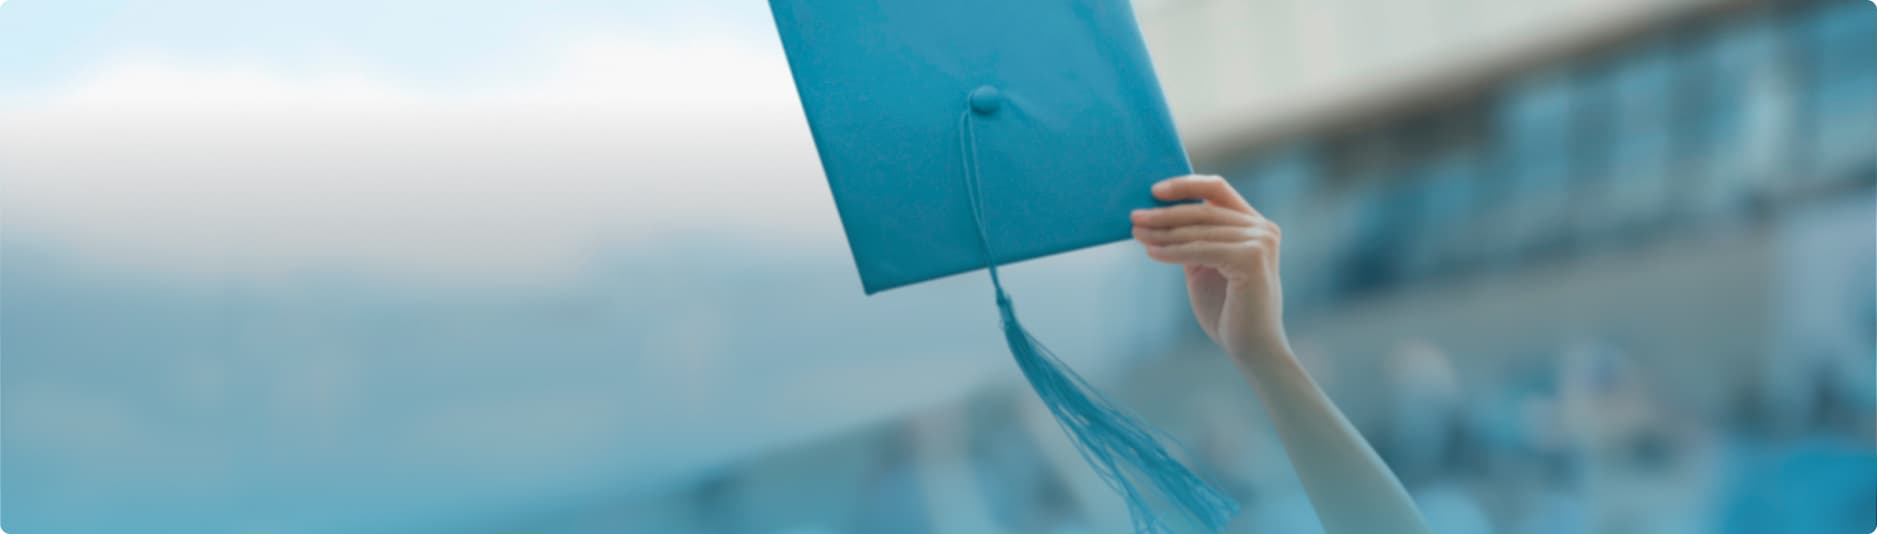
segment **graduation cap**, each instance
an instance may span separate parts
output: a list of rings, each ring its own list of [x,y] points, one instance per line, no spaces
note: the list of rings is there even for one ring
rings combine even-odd
[[[1173,503],[1209,527],[1220,528],[1237,506],[1172,456],[1151,431],[1093,389],[1024,330],[997,275],[996,266],[1124,239],[1130,235],[1129,211],[1159,205],[1149,192],[1153,182],[1191,172],[1127,0],[770,0],[772,11],[865,290],[868,294],[982,268],[989,269],[1009,346],[1029,382],[1091,464],[1129,503],[1136,530],[1166,530],[1167,524],[1150,502]]]

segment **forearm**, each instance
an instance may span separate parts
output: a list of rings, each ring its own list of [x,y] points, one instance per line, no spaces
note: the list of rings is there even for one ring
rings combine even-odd
[[[1286,342],[1280,338],[1250,344],[1243,354],[1233,354],[1234,360],[1264,401],[1275,428],[1327,534],[1426,533],[1428,529],[1404,488],[1374,451],[1300,365]]]

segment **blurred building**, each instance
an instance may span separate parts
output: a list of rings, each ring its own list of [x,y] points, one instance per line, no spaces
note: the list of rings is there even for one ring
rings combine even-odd
[[[1851,532],[1877,525],[1877,471],[1872,455],[1874,353],[1872,199],[1877,167],[1877,11],[1862,1],[1596,0],[1532,3],[1437,0],[1411,2],[1162,0],[1137,5],[1174,110],[1202,171],[1223,173],[1287,232],[1284,275],[1294,337],[1308,364],[1409,485],[1439,532]],[[641,532],[1113,532],[1127,524],[1122,509],[1018,384],[1004,382],[947,405],[764,455],[667,493],[572,516],[617,519]],[[1318,528],[1251,394],[1196,331],[1189,339],[1105,385],[1178,437],[1247,508],[1236,527],[1247,532],[1309,532]],[[1154,294],[1177,300],[1178,280]]]

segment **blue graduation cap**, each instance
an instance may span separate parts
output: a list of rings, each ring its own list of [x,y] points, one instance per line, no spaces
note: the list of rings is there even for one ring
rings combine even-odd
[[[770,0],[772,11],[865,290],[869,294],[953,274],[988,267],[1008,342],[1025,376],[1090,462],[1129,502],[1137,531],[1168,528],[1150,504],[1149,487],[1211,528],[1221,527],[1237,506],[1170,455],[1150,431],[1086,384],[1023,329],[996,273],[999,265],[1124,239],[1130,235],[1129,211],[1159,205],[1149,190],[1155,181],[1192,172],[1126,0]]]

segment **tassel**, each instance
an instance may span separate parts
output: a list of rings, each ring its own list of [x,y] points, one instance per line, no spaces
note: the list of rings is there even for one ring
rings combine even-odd
[[[1213,531],[1223,528],[1238,509],[1237,504],[1184,465],[1157,442],[1154,432],[1104,397],[1025,330],[1017,318],[1010,299],[999,289],[996,295],[1006,341],[1023,375],[1069,437],[1074,441],[1086,461],[1127,503],[1135,532],[1169,532],[1169,527],[1150,505],[1144,492],[1130,479],[1123,466],[1145,476],[1162,495]]]
[[[960,138],[971,208],[983,246],[1007,345],[1027,381],[1092,468],[1126,501],[1135,532],[1169,532],[1171,528],[1152,507],[1147,493],[1130,478],[1130,472],[1145,476],[1160,494],[1212,531],[1222,529],[1239,508],[1236,503],[1174,457],[1156,438],[1157,434],[1102,395],[1060,360],[1022,326],[1002,285],[986,228],[979,190],[975,137],[971,108],[960,118]]]

